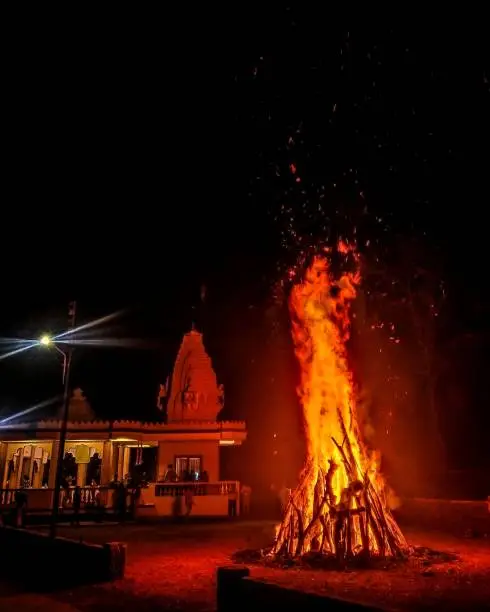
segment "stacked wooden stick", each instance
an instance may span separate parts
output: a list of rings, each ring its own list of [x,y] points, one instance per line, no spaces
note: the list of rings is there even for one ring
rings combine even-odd
[[[373,556],[384,557],[404,557],[409,551],[409,547],[382,494],[378,493],[367,472],[363,473],[355,457],[342,415],[337,411],[343,438],[342,444],[331,438],[341,458],[340,465],[330,458],[328,471],[323,470],[310,459],[304,468],[300,484],[291,496],[270,554],[297,557],[309,552],[321,553],[336,557],[340,563],[357,556],[367,559]],[[349,483],[338,500],[331,485],[338,469],[344,469]]]

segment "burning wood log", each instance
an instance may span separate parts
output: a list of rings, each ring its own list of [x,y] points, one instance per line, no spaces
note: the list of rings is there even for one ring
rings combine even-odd
[[[304,281],[294,286],[289,299],[295,352],[301,367],[301,383],[298,391],[302,403],[307,441],[307,458],[297,489],[292,493],[272,550],[272,555],[300,556],[308,552],[318,552],[332,556],[342,564],[350,558],[359,557],[367,559],[371,556],[404,556],[409,548],[386,503],[383,478],[362,441],[357,423],[355,397],[351,375],[347,363],[346,342],[349,336],[349,304],[355,297],[360,277],[358,270],[345,274],[337,281],[333,277],[327,259],[316,257],[306,273]],[[338,251],[358,264],[358,256],[345,245],[340,245]]]

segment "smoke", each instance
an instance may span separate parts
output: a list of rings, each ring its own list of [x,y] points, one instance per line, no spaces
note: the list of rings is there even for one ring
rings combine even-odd
[[[384,322],[379,314],[368,311],[365,288],[360,288],[357,295],[350,349],[351,363],[357,385],[357,404],[359,424],[365,442],[369,449],[375,449],[381,452],[381,469],[392,490],[387,495],[390,504],[396,506],[399,502],[392,487],[404,495],[412,493],[420,483],[419,470],[422,460],[422,453],[418,443],[420,439],[417,422],[413,417],[413,408],[417,401],[412,379],[406,373],[411,371],[411,354],[406,344],[394,341],[391,325]]]

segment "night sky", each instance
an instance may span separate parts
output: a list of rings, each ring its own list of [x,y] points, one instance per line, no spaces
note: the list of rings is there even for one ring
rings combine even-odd
[[[475,340],[469,353],[470,382],[463,386],[465,423],[470,440],[489,416],[480,407],[489,398],[484,385],[490,309],[486,265],[490,114],[489,53],[483,36],[475,29],[354,29],[326,24],[325,17],[283,9],[270,15],[234,16],[225,35],[217,20],[183,26],[179,45],[168,40],[169,24],[158,34],[98,32],[69,43],[45,35],[32,39],[28,31],[13,45],[5,81],[8,111],[4,111],[4,205],[2,211],[2,289],[0,336],[28,338],[66,328],[68,300],[77,298],[79,324],[122,309],[124,313],[89,336],[113,342],[126,339],[126,347],[78,349],[73,371],[74,384],[83,388],[100,417],[155,418],[156,389],[169,373],[182,335],[194,322],[202,329],[219,377],[226,387],[226,417],[247,419],[250,430],[249,446],[273,454],[277,435],[289,441],[298,438],[298,408],[294,395],[295,371],[284,308],[278,305],[277,290],[286,269],[305,253],[340,236],[356,239],[363,254],[383,265],[400,258],[400,243],[416,244],[426,264],[445,283],[444,326],[438,342],[467,334]],[[11,414],[60,392],[61,366],[55,355],[36,350],[0,361],[0,415]],[[238,43],[230,46],[229,35],[234,26]],[[206,300],[200,301],[201,286],[206,285]]]

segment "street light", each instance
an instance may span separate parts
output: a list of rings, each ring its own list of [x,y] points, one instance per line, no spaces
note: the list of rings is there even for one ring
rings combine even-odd
[[[56,349],[58,353],[60,353],[63,359],[63,372],[62,379],[63,385],[67,376],[68,360],[68,353],[59,348],[56,344],[54,339],[50,336],[46,334],[42,336],[39,340],[39,344],[43,346]]]
[[[56,537],[57,523],[59,512],[60,493],[63,470],[64,450],[67,432],[68,417],[69,409],[69,382],[73,351],[73,347],[69,347],[67,352],[63,351],[56,345],[55,340],[48,335],[43,335],[38,342],[43,346],[54,347],[63,357],[63,386],[64,384],[62,422],[60,432],[54,491],[53,498],[52,517],[50,529],[50,536]]]

